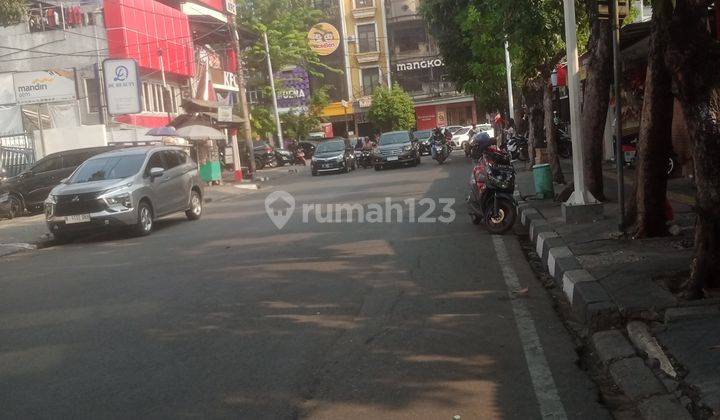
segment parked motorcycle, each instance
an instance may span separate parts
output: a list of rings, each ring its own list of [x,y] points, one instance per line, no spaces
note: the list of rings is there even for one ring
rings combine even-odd
[[[560,128],[557,131],[557,137],[558,153],[562,158],[567,159],[572,158],[572,143],[570,135],[569,127],[564,129]]]
[[[480,145],[474,144],[472,153],[473,158],[477,157],[477,163],[473,169],[470,184],[470,192],[467,199],[472,224],[484,223],[488,230],[494,234],[501,234],[511,229],[516,221],[516,205],[513,195],[515,180],[515,171],[510,161],[510,157],[507,153],[497,149],[493,146]]]
[[[625,166],[633,168],[637,161],[637,146],[638,138],[636,137],[629,140],[623,137],[623,144],[622,146],[624,162]],[[666,174],[670,177],[678,166],[679,166],[677,154],[671,151],[666,168]]]
[[[516,159],[521,161],[525,161],[529,159],[528,148],[528,140],[523,136],[516,135],[508,139],[506,147],[509,154],[512,160]]]

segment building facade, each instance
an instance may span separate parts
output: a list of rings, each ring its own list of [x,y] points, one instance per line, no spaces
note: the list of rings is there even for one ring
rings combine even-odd
[[[238,100],[238,40],[234,22],[235,4],[233,0],[91,0],[64,1],[52,0],[30,0],[28,4],[28,16],[26,21],[11,27],[0,28],[0,53],[4,54],[0,64],[0,74],[59,69],[74,71],[77,95],[75,103],[81,125],[106,124],[109,138],[126,135],[127,131],[144,132],[149,128],[167,125],[174,118],[183,112],[183,100],[199,99],[222,105],[234,105]],[[108,58],[132,58],[137,62],[141,73],[142,112],[138,114],[109,116],[103,106],[103,87],[101,71],[102,61]],[[138,140],[134,134],[119,141]]]
[[[416,125],[418,130],[433,128],[437,126],[454,125],[468,125],[477,123],[477,114],[474,97],[457,92],[453,83],[447,79],[442,58],[435,42],[430,35],[423,19],[418,13],[420,0],[387,0],[387,30],[389,43],[391,75],[393,82],[397,82],[413,98],[416,114]]]

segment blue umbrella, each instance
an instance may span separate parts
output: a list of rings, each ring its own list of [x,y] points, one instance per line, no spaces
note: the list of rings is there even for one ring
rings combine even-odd
[[[158,127],[150,129],[146,134],[146,135],[153,136],[169,136],[169,137],[177,135],[175,127],[171,126],[164,126],[162,127]]]

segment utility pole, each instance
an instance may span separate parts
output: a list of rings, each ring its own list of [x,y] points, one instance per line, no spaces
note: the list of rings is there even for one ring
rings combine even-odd
[[[507,37],[506,38],[504,43],[505,59],[506,68],[507,86],[507,90],[509,107],[509,111],[508,118],[514,118],[514,106],[512,85],[511,66]]]
[[[566,40],[567,66],[567,74],[569,93],[571,128],[573,174],[574,186],[574,192],[563,206],[563,214],[580,213],[568,208],[577,206],[584,206],[599,203],[586,188],[584,176],[584,153],[582,143],[580,100],[579,67],[577,44],[577,31],[574,0],[563,0],[564,8],[564,19]],[[598,209],[602,212],[602,206]]]
[[[251,179],[254,177],[255,171],[254,149],[252,139],[251,124],[250,119],[251,115],[247,101],[247,95],[244,77],[244,70],[240,52],[239,36],[234,18],[229,21],[230,30],[236,52],[237,66],[237,73],[238,93],[240,104],[244,119],[243,124],[245,135],[245,146],[248,153],[249,162],[247,162]],[[240,145],[239,138],[233,145],[234,149],[237,149],[237,156],[233,153],[237,160],[234,159],[234,167],[236,180],[238,176],[238,173],[242,174],[239,145]]]
[[[274,81],[274,77],[272,65],[270,56],[269,47],[267,36],[267,32],[263,32],[264,45],[265,47],[267,63],[268,70],[271,87],[273,104],[274,113],[278,139],[278,147],[281,148],[283,147],[283,141],[281,124],[278,110],[277,99]]]
[[[609,4],[612,36],[613,60],[614,93],[615,101],[615,118],[616,122],[615,127],[616,159],[617,177],[618,226],[619,231],[624,234],[625,230],[624,203],[624,176],[623,172],[624,160],[624,155],[622,149],[622,121],[621,114],[622,110],[621,97],[621,71],[619,59],[619,48],[620,36],[619,31],[618,0],[610,0]]]

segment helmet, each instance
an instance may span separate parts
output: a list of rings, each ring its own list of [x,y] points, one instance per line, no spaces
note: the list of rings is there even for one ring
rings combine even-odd
[[[482,154],[488,147],[492,145],[492,140],[489,135],[485,132],[480,132],[473,137],[471,141],[471,156],[475,159],[479,159]]]

